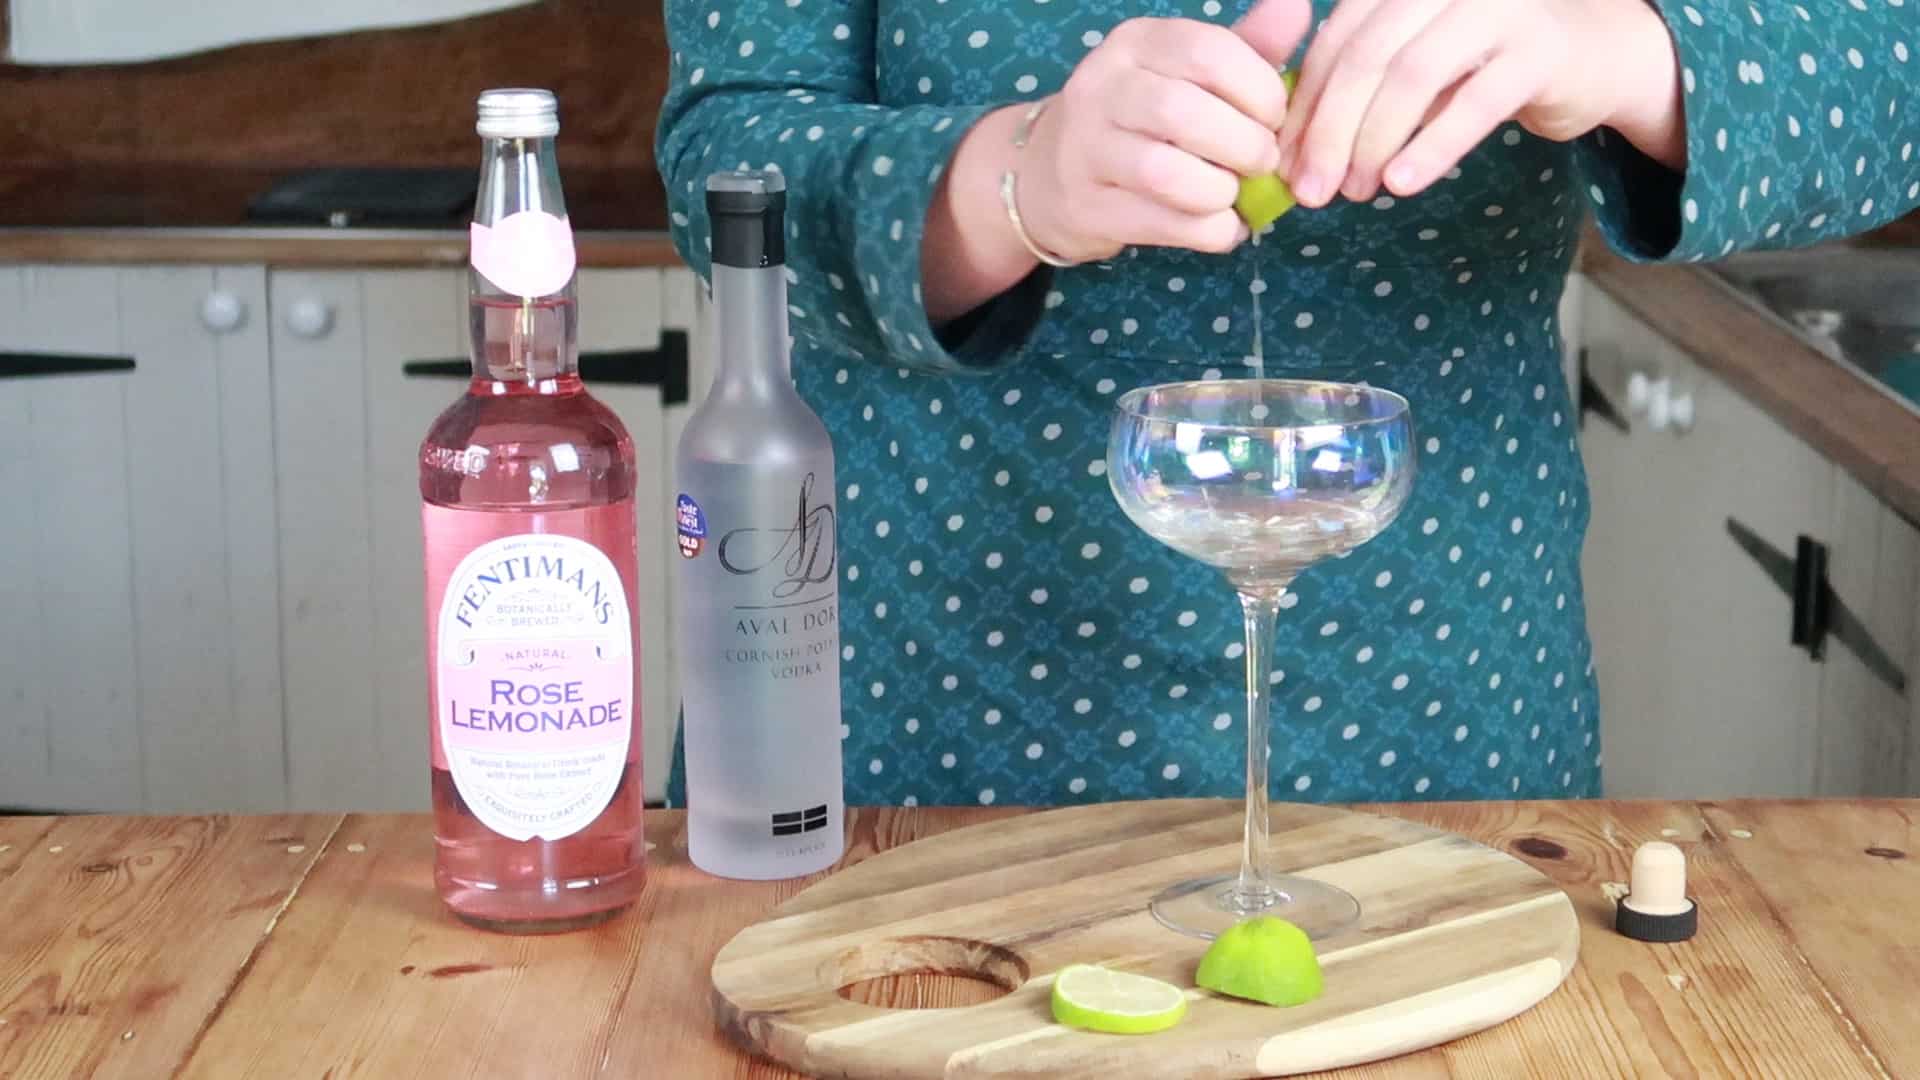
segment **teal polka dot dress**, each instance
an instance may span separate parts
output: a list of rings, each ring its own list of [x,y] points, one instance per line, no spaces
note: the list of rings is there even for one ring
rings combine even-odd
[[[839,473],[846,794],[852,804],[1052,804],[1155,797],[1236,795],[1244,784],[1243,649],[1236,601],[1219,576],[1144,537],[1121,516],[1104,477],[1104,446],[1115,396],[1142,383],[1244,377],[1254,334],[1255,268],[1268,373],[1372,382],[1411,399],[1420,451],[1418,485],[1398,522],[1365,548],[1307,571],[1284,600],[1273,663],[1272,785],[1276,798],[1331,801],[1596,796],[1600,790],[1603,736],[1579,570],[1589,504],[1555,315],[1583,218],[1593,213],[1612,248],[1631,260],[1700,260],[1751,248],[1799,245],[1880,225],[1919,203],[1920,20],[1908,0],[1852,0],[1808,6],[1765,0],[1658,0],[1683,62],[1689,168],[1674,174],[1602,130],[1569,146],[1503,128],[1426,194],[1289,213],[1264,238],[1226,257],[1141,247],[1097,265],[1038,272],[958,325],[932,328],[917,283],[926,203],[958,139],[989,109],[1049,94],[1116,22],[1146,14],[1232,22],[1245,0],[667,0],[673,73],[656,141],[680,251],[704,274],[708,229],[699,193],[713,170],[778,167],[789,179],[791,325],[797,383],[835,436]],[[669,800],[685,798],[677,760]]]

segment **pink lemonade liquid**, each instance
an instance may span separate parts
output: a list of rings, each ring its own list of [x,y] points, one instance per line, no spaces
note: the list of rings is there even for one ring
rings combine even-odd
[[[431,790],[437,846],[435,880],[441,898],[461,919],[486,928],[521,933],[567,930],[609,918],[634,900],[645,879],[641,785],[633,441],[614,413],[587,392],[577,373],[572,289],[538,300],[476,295],[471,311],[476,373],[465,394],[435,421],[421,445],[420,482],[425,527],[432,748]]]

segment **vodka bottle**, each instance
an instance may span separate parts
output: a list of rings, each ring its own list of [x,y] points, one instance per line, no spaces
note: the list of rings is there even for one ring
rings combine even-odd
[[[573,244],[554,153],[558,124],[555,99],[546,91],[500,90],[478,99],[483,168],[471,231],[470,322],[473,374],[464,394],[438,417],[422,442],[419,465],[424,533],[436,884],[445,904],[469,923],[510,932],[544,932],[586,925],[612,915],[638,896],[644,873],[637,665],[635,450],[616,415],[589,394],[578,376]]]
[[[811,873],[838,861],[844,845],[834,459],[828,431],[795,390],[790,367],[784,253],[785,184],[779,172],[729,172],[710,177],[706,197],[712,225],[711,315],[718,366],[709,393],[685,426],[678,448],[676,513],[681,594],[680,655],[690,859],[707,872],[731,878],[776,879]]]

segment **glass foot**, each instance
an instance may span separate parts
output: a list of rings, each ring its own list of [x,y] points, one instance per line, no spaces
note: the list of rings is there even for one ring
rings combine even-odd
[[[1283,876],[1274,878],[1272,892],[1266,897],[1241,897],[1238,893],[1238,874],[1189,880],[1167,888],[1152,899],[1150,908],[1156,920],[1174,931],[1204,939],[1212,939],[1236,923],[1257,915],[1272,915],[1298,925],[1313,941],[1324,939],[1352,925],[1360,917],[1360,903],[1346,891],[1311,879]]]

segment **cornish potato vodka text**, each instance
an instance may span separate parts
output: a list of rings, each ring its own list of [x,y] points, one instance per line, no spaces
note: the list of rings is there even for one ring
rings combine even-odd
[[[637,896],[644,876],[637,665],[635,457],[631,439],[615,415],[587,392],[578,375],[573,247],[553,152],[558,123],[553,97],[542,91],[490,91],[479,99],[484,163],[472,234],[471,321],[474,373],[465,394],[437,419],[421,446],[436,875],[440,896],[458,916],[479,926],[513,932],[561,931],[609,917]]]

